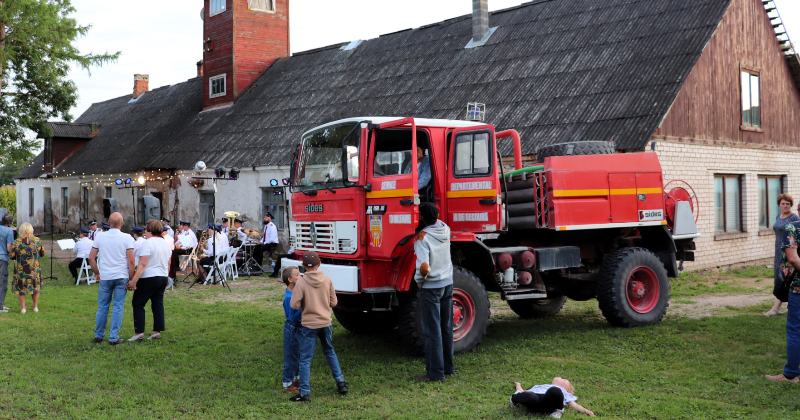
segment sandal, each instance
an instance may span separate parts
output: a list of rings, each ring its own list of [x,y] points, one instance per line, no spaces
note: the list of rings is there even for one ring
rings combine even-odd
[[[769,317],[779,315],[782,313],[780,311],[773,308],[768,311],[764,313],[764,315]]]

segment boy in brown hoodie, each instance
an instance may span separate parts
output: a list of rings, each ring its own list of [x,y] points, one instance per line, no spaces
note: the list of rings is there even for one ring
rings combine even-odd
[[[296,332],[300,350],[299,364],[300,382],[299,394],[289,398],[293,402],[310,402],[310,366],[318,337],[321,343],[323,352],[331,369],[339,393],[343,395],[347,393],[349,389],[345,381],[335,352],[332,343],[332,323],[331,310],[338,302],[331,279],[319,269],[320,261],[318,254],[313,251],[309,251],[304,254],[302,264],[306,271],[303,277],[295,285],[290,304],[293,309],[302,309],[302,327]]]

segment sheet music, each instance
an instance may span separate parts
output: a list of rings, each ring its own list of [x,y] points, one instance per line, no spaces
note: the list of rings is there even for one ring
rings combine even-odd
[[[61,239],[63,240],[58,240],[57,242],[61,250],[67,250],[72,249],[74,248],[76,244],[74,240],[72,239]]]

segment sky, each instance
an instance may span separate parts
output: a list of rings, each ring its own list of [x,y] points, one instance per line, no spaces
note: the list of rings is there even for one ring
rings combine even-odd
[[[132,93],[134,73],[150,75],[150,89],[182,82],[196,76],[196,62],[202,59],[202,21],[200,16],[203,0],[137,0],[134,8],[130,2],[100,0],[71,0],[76,12],[71,16],[83,25],[93,25],[88,35],[78,40],[77,45],[82,54],[122,51],[118,62],[91,69],[91,74],[81,69],[73,69],[69,76],[78,86],[79,99],[71,114],[76,118],[94,103]],[[420,26],[472,13],[472,0],[406,0],[402,1],[372,0],[290,0],[290,48],[293,53],[357,39],[371,39],[383,34]],[[793,41],[800,46],[800,0],[774,0]],[[525,2],[521,0],[489,0],[490,11],[512,7]]]

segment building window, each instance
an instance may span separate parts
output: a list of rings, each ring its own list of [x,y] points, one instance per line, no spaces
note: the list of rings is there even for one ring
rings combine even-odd
[[[82,187],[82,197],[83,201],[82,210],[82,219],[88,219],[89,203],[89,188],[87,187]]]
[[[714,197],[715,231],[722,232],[742,231],[741,218],[741,177],[738,175],[716,175],[714,179]]]
[[[760,110],[760,75],[750,72],[744,70],[741,74],[742,102],[742,125],[753,127],[761,127]]]
[[[108,186],[106,187],[105,188],[105,198],[112,198],[112,187]]]
[[[30,187],[29,192],[29,217],[35,216],[34,215],[34,189]]]
[[[491,148],[489,144],[489,134],[485,132],[481,133],[467,133],[458,135],[456,139],[455,152],[456,155],[454,169],[456,176],[488,175],[490,171],[491,161]]]
[[[226,10],[226,0],[210,0],[210,7],[209,16],[213,16],[223,12]]]
[[[44,142],[44,163],[51,166],[53,165],[52,140],[53,139],[45,139]]]
[[[219,75],[209,78],[209,97],[212,98],[224,96],[226,95],[226,74]]]
[[[248,8],[252,10],[260,11],[273,12],[275,11],[275,0],[248,0]]]
[[[62,201],[61,205],[62,209],[62,217],[68,217],[69,213],[69,211],[68,188],[62,187],[61,192],[62,190]]]
[[[782,177],[778,176],[758,176],[758,183],[759,205],[759,227],[766,228],[771,228],[780,212],[779,206],[777,202],[777,197],[783,193],[782,181]]]
[[[262,188],[262,218],[268,211],[274,216],[273,222],[279,230],[285,228],[285,200],[283,188]]]
[[[199,209],[201,228],[205,229],[206,225],[209,223],[214,223],[214,212],[215,200],[213,192],[200,192],[200,200]]]

